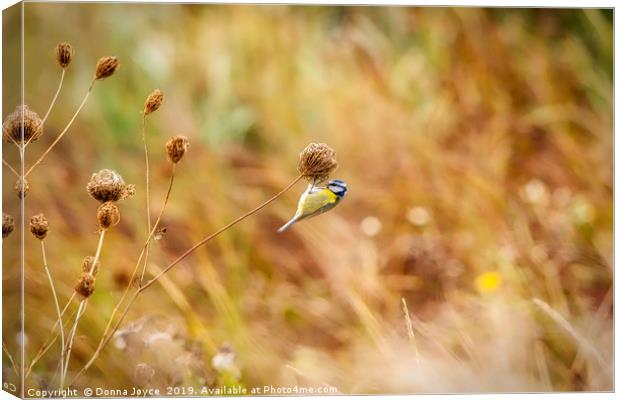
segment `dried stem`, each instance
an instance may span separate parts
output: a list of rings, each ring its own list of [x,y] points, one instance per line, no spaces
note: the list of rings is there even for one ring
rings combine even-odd
[[[68,130],[85,104],[95,84],[95,80],[93,79],[81,103],[72,117],[66,126],[61,132],[58,136],[39,158],[28,170],[23,177],[25,178],[31,173],[34,168],[40,164],[47,155],[60,140],[65,134]]]
[[[20,178],[20,174],[6,161],[5,161],[3,157],[2,161],[5,166],[19,179]]]
[[[85,310],[87,303],[88,298],[84,298],[80,303],[69,339],[66,350],[65,364],[63,369],[61,372],[61,381],[65,382],[64,381],[68,369],[73,342],[77,329],[79,321]],[[101,230],[98,244],[96,252],[93,260],[91,269],[89,274],[92,274],[99,260],[100,254],[102,248],[106,230]]]
[[[49,270],[46,256],[44,240],[41,240],[41,249],[43,261],[43,265],[48,279],[53,296],[57,314],[58,322],[60,329],[61,346],[60,355],[60,365],[64,365],[64,355],[65,341],[64,328],[62,322],[62,316],[57,295],[51,274]],[[61,374],[60,388],[64,388],[64,375]]]
[[[75,336],[80,318],[85,311],[87,304],[87,299],[85,299],[80,302],[74,323],[70,333],[69,340],[67,344],[66,355],[66,361],[63,367],[60,372],[61,374],[61,380],[63,383],[67,373],[69,364],[72,347]]]
[[[176,259],[153,278],[139,288],[139,291],[143,291],[157,281],[162,276],[188,256],[198,248],[217,236],[243,220],[259,211],[274,201],[286,192],[303,177],[300,175],[282,190],[271,198],[265,202],[226,225],[197,243]]]
[[[404,298],[401,298],[402,303],[402,307],[405,318],[408,336],[414,347],[416,356],[416,363],[420,364],[419,363],[419,356],[417,344],[412,322],[406,301]]]
[[[2,347],[16,375],[19,377],[19,371],[17,366],[14,361],[14,360],[7,347],[6,344],[3,338],[2,343]]]
[[[145,164],[146,173],[145,174],[146,209],[147,227],[147,232],[151,233],[151,223],[150,200],[150,180],[149,176],[150,172],[149,163],[149,158],[148,147],[146,139],[146,114],[143,114],[142,125],[142,139],[144,148]],[[149,256],[149,244],[147,239],[144,259],[144,263],[141,275],[139,282],[141,286],[143,281]]]
[[[58,87],[56,92],[53,98],[47,111],[42,120],[42,124],[44,124],[45,123],[53,108],[61,90],[63,83],[65,75],[65,71],[64,67],[62,70],[60,79]]]
[[[62,87],[64,79],[65,73],[65,69],[63,68],[62,70],[60,79],[58,87],[46,113],[41,121],[41,122],[40,126],[43,127],[53,108],[56,102]],[[24,145],[24,147],[27,147],[34,137],[33,135]]]
[[[115,316],[131,288],[136,276],[139,267],[147,247],[155,233],[168,203],[173,185],[176,171],[176,164],[173,163],[171,175],[165,199],[161,210],[143,246],[128,283],[120,299],[113,310],[97,348],[90,359],[78,374],[78,376],[83,372],[90,367],[99,354],[101,350],[107,342],[107,335],[111,326]]]
[[[303,175],[299,175],[290,183],[286,187],[269,199],[250,211],[242,215],[228,224],[201,240],[186,251],[145,284],[139,287],[133,294],[120,317],[108,335],[103,337],[96,351],[86,365],[77,373],[72,382],[75,380],[90,367],[100,352],[110,340],[126,316],[133,303],[139,295],[175,266],[200,247],[221,234],[233,226],[259,211],[277,199],[289,190],[298,182],[302,179]],[[151,236],[154,232],[152,229]]]
[[[28,378],[33,368],[43,355],[45,355],[55,342],[60,335],[59,331],[54,334],[55,329],[59,325],[57,320],[52,329],[51,333],[53,336],[45,342],[45,343],[39,350],[35,356],[30,363],[30,364],[24,375],[24,379]],[[61,312],[61,316],[63,316],[76,295],[74,291],[71,297]],[[68,328],[69,322],[75,314],[71,314],[68,319],[69,320],[67,323],[63,323],[63,327]]]

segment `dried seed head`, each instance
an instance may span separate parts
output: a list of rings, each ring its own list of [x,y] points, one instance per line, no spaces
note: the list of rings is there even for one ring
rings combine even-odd
[[[100,262],[98,259],[93,270],[93,265],[94,257],[90,256],[88,256],[83,259],[82,264],[82,271],[86,273],[93,274],[91,275],[96,276],[99,270]]]
[[[96,200],[102,203],[110,201],[119,201],[131,197],[135,192],[135,185],[126,185],[119,173],[109,169],[104,169],[92,174],[91,178],[86,187],[89,194]]]
[[[88,273],[82,273],[79,279],[74,288],[77,293],[83,298],[87,298],[94,292],[95,286],[95,277]]]
[[[167,153],[169,158],[172,163],[178,163],[182,158],[187,150],[189,146],[189,142],[188,138],[182,135],[178,135],[171,138],[166,144]]]
[[[35,141],[43,134],[43,124],[41,119],[37,113],[29,109],[25,104],[24,106],[18,106],[15,111],[7,116],[3,124],[3,139],[7,142],[14,142],[18,144]],[[23,139],[22,136],[22,129],[23,131]]]
[[[8,214],[4,213],[1,215],[3,216],[2,229],[2,237],[4,238],[11,234],[13,232],[14,228],[14,220],[12,216]]]
[[[107,56],[99,59],[96,66],[95,79],[101,79],[106,78],[112,75],[116,70],[119,66],[119,62],[115,56]]]
[[[147,115],[151,113],[156,111],[160,107],[164,100],[164,96],[163,92],[156,88],[148,97],[145,103],[144,108],[144,115]]]
[[[101,204],[97,212],[97,220],[99,225],[101,229],[107,229],[116,225],[120,220],[120,212],[115,202],[109,201],[108,202]]]
[[[298,166],[299,172],[306,178],[315,182],[320,182],[326,180],[332,172],[336,169],[338,165],[335,157],[336,155],[335,151],[327,145],[323,143],[310,143],[300,154],[300,158]]]
[[[43,214],[37,214],[31,218],[30,223],[30,231],[37,239],[41,240],[45,239],[49,229],[49,225],[48,221]]]
[[[61,68],[67,68],[71,62],[73,54],[73,48],[69,43],[63,42],[57,45],[56,50],[56,59]]]
[[[14,188],[19,198],[21,199],[25,198],[29,191],[29,184],[27,180],[20,178],[16,181]]]

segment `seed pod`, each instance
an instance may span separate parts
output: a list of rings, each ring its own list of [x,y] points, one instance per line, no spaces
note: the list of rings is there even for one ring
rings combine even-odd
[[[83,259],[81,267],[83,272],[91,274],[94,276],[96,276],[99,270],[100,262],[98,259],[93,270],[93,265],[94,257],[90,256],[88,256]]]
[[[7,142],[14,142],[18,144],[35,141],[43,134],[43,124],[41,119],[37,113],[30,110],[28,106],[24,105],[22,106],[18,106],[15,111],[7,116],[3,124],[3,139]],[[22,136],[22,129],[23,131],[23,139]]]
[[[87,298],[94,292],[95,286],[95,280],[94,276],[88,273],[82,273],[74,288],[77,293],[83,298]]]
[[[2,215],[3,218],[2,223],[2,237],[5,238],[13,232],[14,228],[14,220],[12,216],[8,214],[4,213]]]
[[[72,46],[69,43],[64,42],[57,44],[56,51],[56,59],[60,67],[64,69],[68,67],[72,60],[73,52]]]
[[[30,231],[37,239],[41,240],[45,239],[49,229],[49,225],[48,221],[43,214],[37,214],[31,218],[30,223]]]
[[[114,56],[107,56],[99,59],[96,66],[95,77],[97,80],[101,79],[106,78],[112,75],[120,65],[116,57]]]
[[[300,158],[298,166],[299,171],[306,179],[316,182],[320,182],[326,180],[332,172],[336,169],[338,165],[335,157],[336,155],[335,151],[327,145],[323,143],[310,143],[300,154]]]
[[[134,185],[126,185],[121,175],[114,171],[109,169],[104,169],[92,174],[91,178],[86,187],[89,194],[96,200],[102,203],[109,201],[118,201],[129,197],[134,194],[135,190]]]
[[[168,156],[171,162],[175,164],[179,162],[182,158],[187,150],[189,146],[189,142],[188,138],[182,135],[177,135],[170,139],[166,144],[166,148]]]
[[[115,202],[110,201],[100,205],[97,212],[97,220],[100,228],[105,230],[116,225],[120,220],[120,212]]]
[[[16,192],[19,198],[21,199],[25,198],[28,193],[30,188],[29,185],[28,181],[25,179],[19,178],[15,184],[14,189]]]
[[[160,107],[164,100],[164,96],[163,92],[156,88],[148,97],[145,103],[144,108],[144,115],[147,115],[151,113],[156,111]]]

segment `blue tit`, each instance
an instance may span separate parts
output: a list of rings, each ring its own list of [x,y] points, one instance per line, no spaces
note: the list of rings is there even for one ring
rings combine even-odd
[[[347,185],[341,180],[334,179],[329,181],[325,187],[315,187],[312,183],[302,195],[299,200],[297,210],[294,216],[284,225],[277,232],[283,232],[295,223],[303,219],[315,216],[325,212],[335,207],[344,196],[347,190]]]

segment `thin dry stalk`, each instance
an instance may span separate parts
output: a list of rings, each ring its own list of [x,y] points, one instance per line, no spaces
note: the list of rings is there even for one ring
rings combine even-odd
[[[2,161],[5,166],[19,179],[20,178],[20,174],[6,161],[5,161],[3,157]]]
[[[58,87],[52,100],[49,106],[47,111],[44,116],[42,120],[42,124],[44,124],[51,112],[56,102],[62,87],[65,75],[65,69],[61,69],[61,75]]]
[[[67,344],[66,357],[66,361],[63,367],[60,372],[61,372],[61,382],[65,380],[68,369],[70,358],[71,353],[75,336],[79,322],[80,318],[86,310],[87,303],[87,299],[85,299],[80,302],[74,323],[70,333],[69,340]]]
[[[30,363],[30,364],[24,375],[24,379],[28,378],[34,366],[40,360],[42,356],[46,354],[48,350],[52,347],[56,340],[60,335],[59,331],[56,332],[56,328],[58,327],[58,321],[56,321],[50,333],[51,337],[43,344],[35,356]],[[64,315],[72,301],[75,296],[75,291],[61,312],[61,316],[65,316]],[[75,316],[75,312],[70,314],[67,323],[63,323],[63,326],[65,329],[69,328],[70,322],[73,318]]]
[[[566,332],[577,344],[579,346],[596,361],[605,373],[609,373],[606,363],[601,355],[582,335],[578,333],[562,315],[545,302],[535,297],[532,301],[537,306]]]
[[[19,371],[17,366],[14,361],[14,360],[7,347],[6,344],[3,338],[2,343],[2,347],[16,375],[19,376]]]
[[[58,319],[57,322],[60,327],[61,350],[60,351],[60,365],[64,365],[64,357],[65,339],[64,328],[62,322],[62,316],[57,295],[51,274],[49,270],[46,256],[44,240],[41,240],[41,249],[43,261],[43,265],[49,282],[53,297]],[[64,387],[63,375],[61,375],[60,388]]]
[[[415,334],[413,329],[413,325],[410,317],[410,313],[405,299],[401,298],[402,303],[402,307],[405,318],[406,325],[408,336],[414,347],[416,356],[416,363],[419,364],[419,354]]]
[[[23,177],[25,178],[32,172],[34,168],[40,164],[47,155],[66,133],[84,106],[94,86],[95,80],[93,79],[82,101],[72,117],[66,126],[52,143],[37,160],[28,170]]]
[[[145,164],[145,182],[146,210],[147,228],[147,232],[151,233],[151,222],[150,199],[150,179],[149,156],[148,147],[146,137],[146,114],[143,114],[142,125],[142,139],[144,148]],[[144,277],[149,256],[149,245],[147,241],[144,259],[144,264],[142,270],[141,276],[139,281],[140,285],[142,284]]]
[[[71,384],[83,373],[90,367],[100,352],[107,344],[118,329],[126,316],[133,303],[139,295],[141,293],[156,282],[162,276],[200,247],[221,234],[233,226],[259,211],[277,199],[289,190],[298,182],[303,178],[303,175],[299,175],[283,189],[269,199],[253,209],[247,212],[223,227],[201,240],[186,251],[145,284],[138,288],[128,302],[120,317],[108,335],[103,337],[97,349],[91,358],[83,368],[75,376]],[[150,236],[154,233],[154,228]]]
[[[90,367],[101,351],[108,339],[106,336],[109,331],[115,316],[131,288],[136,277],[139,267],[148,245],[152,239],[158,227],[165,210],[168,203],[173,185],[176,172],[176,164],[173,164],[171,175],[165,199],[161,210],[148,236],[135,265],[127,285],[120,299],[115,306],[107,323],[100,341],[97,348],[90,359],[78,374],[78,376],[83,372]]]
[[[69,342],[67,343],[66,352],[65,364],[63,369],[61,372],[61,381],[64,382],[70,361],[70,357],[73,343],[79,322],[81,317],[85,311],[87,304],[87,297],[80,302],[73,327],[69,337]],[[93,260],[91,269],[90,274],[92,274],[96,265],[99,260],[100,254],[103,244],[106,230],[101,230],[98,244],[96,252]]]

